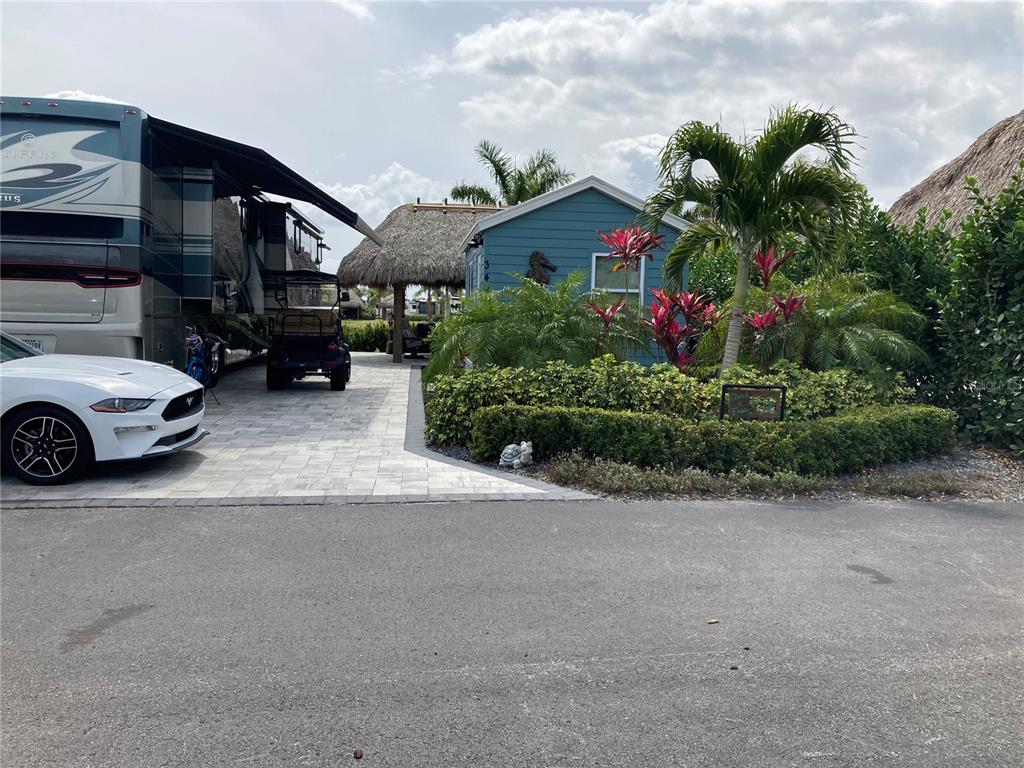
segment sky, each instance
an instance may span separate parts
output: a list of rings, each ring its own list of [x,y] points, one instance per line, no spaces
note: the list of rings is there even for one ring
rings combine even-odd
[[[5,95],[103,98],[136,104],[153,115],[266,149],[376,225],[393,208],[405,202],[441,200],[457,181],[488,181],[472,150],[485,137],[521,158],[545,146],[579,177],[595,174],[644,198],[655,188],[657,156],[670,133],[687,121],[719,122],[735,136],[755,136],[771,109],[788,103],[833,108],[860,133],[857,175],[883,207],[965,148],[987,127],[1024,108],[1024,2],[976,3],[792,3],[690,2],[622,3],[430,2],[258,2],[16,3],[0,3],[0,85]],[[323,214],[317,216],[333,249],[323,267],[332,270],[361,237]]]

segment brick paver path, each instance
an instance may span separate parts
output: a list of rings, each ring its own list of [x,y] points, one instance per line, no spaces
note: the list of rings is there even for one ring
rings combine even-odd
[[[266,391],[263,366],[254,365],[227,373],[215,391],[221,405],[208,396],[207,416],[203,424],[212,434],[193,449],[160,460],[98,465],[89,477],[70,485],[45,488],[26,485],[7,477],[0,487],[3,502],[34,506],[53,501],[79,504],[86,498],[99,505],[138,500],[179,505],[222,503],[296,503],[467,499],[580,498],[582,494],[462,462],[451,461],[422,449],[422,406],[416,391],[418,372],[409,365],[394,365],[385,354],[355,353],[352,379],[346,392],[331,392],[326,378],[309,378],[276,392]]]

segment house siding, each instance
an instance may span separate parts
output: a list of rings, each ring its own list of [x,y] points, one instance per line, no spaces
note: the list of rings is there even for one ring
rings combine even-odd
[[[563,281],[571,270],[582,270],[590,279],[592,255],[608,250],[597,238],[597,232],[635,224],[638,211],[593,189],[585,189],[578,193],[483,231],[483,275],[467,262],[467,285],[473,288],[487,286],[498,289],[517,284],[516,274],[525,274],[529,269],[529,256],[535,250],[540,250],[557,268],[551,276],[552,283]],[[665,235],[662,248],[656,251],[654,261],[647,263],[644,288],[646,296],[645,303],[649,303],[651,290],[662,286],[664,258],[679,233],[675,228],[663,224],[658,231]]]
[[[473,257],[475,248],[467,252],[466,283],[468,291],[487,286],[496,289],[517,285],[518,276],[528,272],[530,254],[535,250],[540,250],[557,269],[550,275],[552,284],[563,281],[572,270],[579,270],[587,275],[586,289],[591,286],[593,254],[608,251],[596,235],[599,230],[607,232],[615,228],[634,225],[639,211],[595,189],[589,188],[484,230],[482,252]],[[643,288],[645,305],[652,300],[651,291],[663,285],[663,269],[665,256],[680,233],[676,228],[662,223],[658,231],[665,236],[662,248],[654,252],[654,261],[646,263]],[[636,358],[642,362],[655,362],[659,357],[643,356]],[[689,270],[684,270],[683,285],[687,284]]]

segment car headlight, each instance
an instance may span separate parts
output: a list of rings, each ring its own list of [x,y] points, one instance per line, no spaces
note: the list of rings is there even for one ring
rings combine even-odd
[[[142,410],[146,408],[155,401],[150,399],[110,398],[99,402],[90,406],[93,411],[105,413],[124,413]]]

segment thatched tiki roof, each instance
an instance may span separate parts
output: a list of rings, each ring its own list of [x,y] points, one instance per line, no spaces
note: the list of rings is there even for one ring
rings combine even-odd
[[[949,225],[953,231],[957,230],[974,206],[969,193],[965,188],[964,181],[967,176],[974,176],[985,196],[995,196],[1007,185],[1024,157],[1024,110],[1015,115],[1001,121],[985,132],[963,153],[936,171],[895,201],[889,210],[894,221],[907,226],[912,225],[920,208],[927,207],[926,220],[929,226],[936,224],[943,210],[949,208],[952,214]]]
[[[420,285],[428,287],[461,286],[464,282],[464,258],[459,244],[475,222],[497,208],[447,204],[414,204],[403,205],[393,210],[376,230],[385,242],[381,247],[366,238],[342,259],[337,273],[343,284],[382,287],[398,285]]]
[[[458,287],[464,285],[464,258],[460,247],[463,239],[477,220],[493,212],[497,208],[441,204],[422,204],[418,203],[402,205],[391,212],[376,230],[385,243],[381,247],[366,238],[342,259],[337,273],[343,285],[391,286],[393,290],[393,305],[392,352],[394,362],[401,363],[403,359],[403,327],[406,285],[421,285],[427,287]]]

